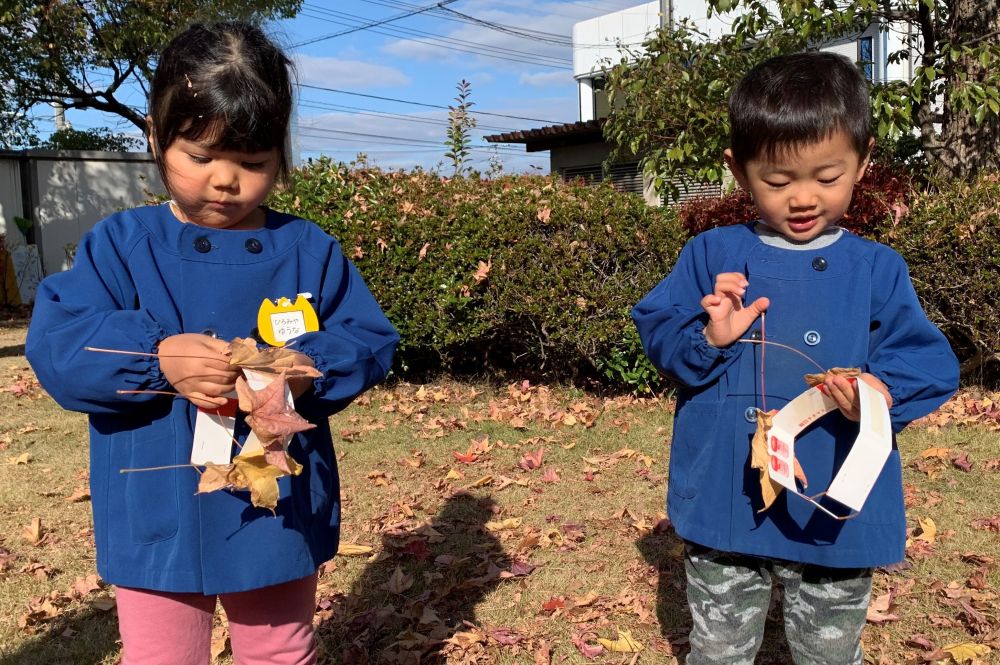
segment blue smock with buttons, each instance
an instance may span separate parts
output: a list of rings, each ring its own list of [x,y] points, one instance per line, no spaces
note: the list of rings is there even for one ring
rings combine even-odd
[[[175,592],[228,593],[263,587],[305,577],[336,553],[339,538],[340,504],[337,464],[327,418],[388,374],[398,336],[338,243],[309,221],[267,210],[265,227],[253,230],[220,230],[177,222],[166,204],[123,211],[101,222],[81,240],[72,269],[46,278],[39,288],[27,340],[27,355],[43,386],[62,407],[90,414],[90,476],[98,570],[104,580],[117,585]],[[318,427],[295,436],[288,451],[304,468],[300,476],[280,478],[276,514],[251,506],[248,492],[225,491],[197,494],[198,472],[192,467],[128,473],[121,469],[182,465],[190,460],[196,408],[183,398],[149,394],[118,394],[119,390],[170,390],[155,358],[84,351],[85,346],[151,353],[165,336],[211,330],[224,340],[251,335],[262,299],[295,298],[298,293],[311,293],[321,330],[300,335],[291,346],[311,358],[322,375],[296,403],[297,411]],[[237,440],[246,437],[247,428],[241,417],[237,424]]]
[[[940,406],[958,387],[958,363],[947,341],[922,311],[902,258],[890,248],[844,231],[833,243],[816,249],[778,247],[763,242],[750,223],[707,231],[688,242],[671,273],[634,307],[633,317],[650,361],[679,384],[668,480],[668,512],[677,533],[685,539],[720,550],[834,567],[875,567],[903,559],[906,531],[899,452],[895,445],[859,515],[846,521],[833,519],[800,498],[783,491],[768,510],[761,512],[759,472],[750,467],[750,443],[756,424],[756,409],[779,409],[807,388],[802,375],[821,370],[798,354],[773,346],[739,342],[720,349],[709,345],[703,332],[709,318],[700,305],[703,296],[713,292],[716,275],[725,272],[742,272],[749,281],[745,303],[764,296],[771,300],[765,318],[757,320],[743,338],[771,340],[801,350],[823,367],[857,367],[884,381],[894,401],[890,413],[894,433]],[[808,479],[810,494],[827,488],[858,434],[858,426],[836,411],[820,419],[796,439],[796,455]],[[838,515],[850,512],[832,503]]]

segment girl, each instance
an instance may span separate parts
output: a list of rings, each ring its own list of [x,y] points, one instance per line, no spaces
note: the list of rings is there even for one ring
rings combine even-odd
[[[91,485],[98,572],[116,586],[124,664],[207,664],[216,596],[228,614],[234,656],[238,664],[315,663],[312,627],[317,568],[337,551],[340,515],[338,475],[327,418],[388,374],[398,337],[338,243],[310,222],[259,205],[288,168],[287,139],[292,96],[289,59],[256,28],[239,22],[194,26],[175,38],[162,53],[150,90],[149,140],[171,202],[113,214],[82,239],[73,269],[47,278],[39,290],[26,352],[42,384],[62,407],[90,414]],[[320,329],[297,336],[290,344],[322,377],[293,386],[297,410],[317,427],[295,436],[288,451],[304,468],[299,476],[282,478],[276,514],[252,506],[247,492],[196,493],[199,474],[191,467],[123,474],[121,469],[182,465],[190,460],[197,407],[212,409],[224,405],[237,377],[225,354],[230,339],[251,335],[263,300],[295,297],[311,293]],[[132,356],[86,352],[85,345],[160,355]],[[238,422],[236,439],[246,435],[246,425]],[[149,391],[176,391],[178,398]],[[120,395],[120,388],[144,392]]]

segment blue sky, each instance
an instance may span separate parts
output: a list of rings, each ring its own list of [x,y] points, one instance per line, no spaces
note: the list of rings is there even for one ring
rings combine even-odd
[[[473,133],[472,167],[486,170],[492,157],[501,161],[506,172],[548,171],[548,152],[526,154],[522,144],[491,149],[482,139],[484,135],[578,120],[577,91],[572,75],[571,29],[575,22],[640,4],[642,0],[455,0],[447,4],[436,0],[306,0],[297,18],[269,25],[269,31],[295,60],[300,84],[296,125],[293,131],[299,160],[324,154],[341,161],[350,161],[363,152],[370,164],[386,168],[440,167],[446,173],[451,169],[444,161],[447,106],[454,103],[458,81],[469,80],[477,125]],[[70,110],[66,117],[76,127],[112,126],[119,131],[133,131],[112,116]],[[128,101],[141,107],[138,96]],[[41,123],[41,129],[51,129],[51,123]]]

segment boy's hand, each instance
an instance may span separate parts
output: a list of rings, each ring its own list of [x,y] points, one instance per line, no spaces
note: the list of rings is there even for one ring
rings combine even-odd
[[[742,273],[720,273],[716,278],[714,293],[703,297],[700,304],[708,314],[710,319],[704,331],[707,341],[714,347],[724,347],[730,345],[742,336],[750,326],[769,306],[769,301],[766,297],[759,298],[747,307],[742,302],[748,283],[746,278]]]
[[[856,422],[860,421],[860,401],[855,379],[829,373],[824,383],[828,395],[835,400],[840,410],[847,419]],[[862,373],[858,378],[883,395],[889,408],[892,408],[893,400],[886,385],[874,375],[867,373]]]
[[[229,343],[203,334],[185,333],[168,337],[161,341],[158,348],[160,366],[168,382],[184,397],[198,407],[211,409],[224,406],[227,400],[224,396],[235,388],[235,382],[241,371],[238,367],[229,365]]]

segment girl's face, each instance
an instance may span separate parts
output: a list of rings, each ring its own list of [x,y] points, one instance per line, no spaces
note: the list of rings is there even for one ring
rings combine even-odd
[[[279,153],[277,147],[263,152],[248,153],[214,148],[204,143],[178,138],[165,149],[163,157],[169,191],[175,205],[170,207],[179,220],[210,228],[241,230],[260,228],[264,224],[265,216],[259,206],[274,185],[279,168]]]

